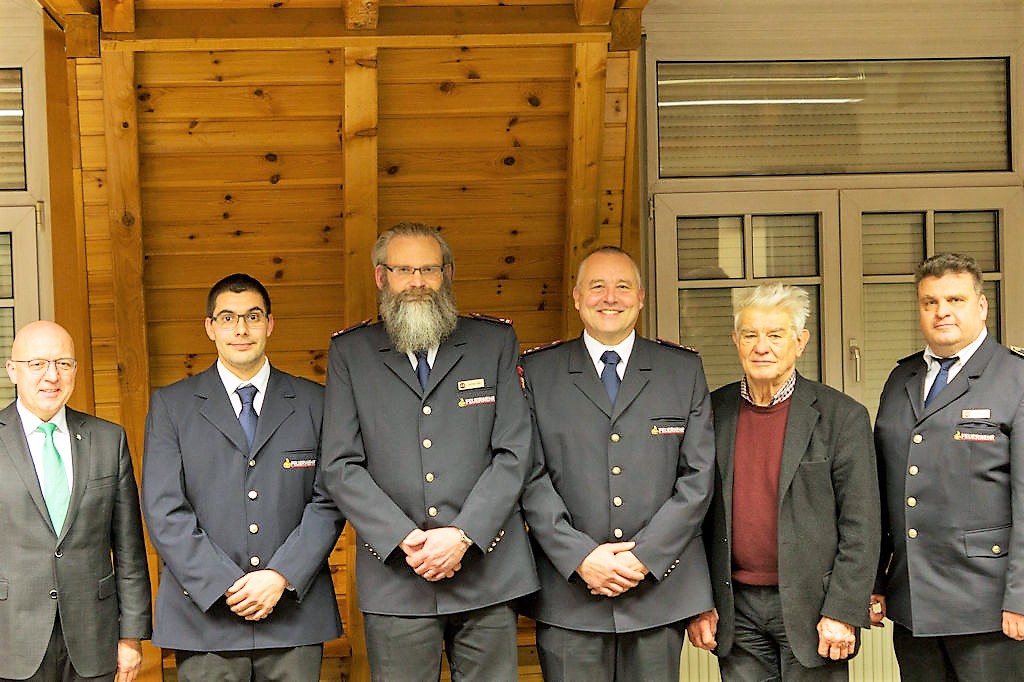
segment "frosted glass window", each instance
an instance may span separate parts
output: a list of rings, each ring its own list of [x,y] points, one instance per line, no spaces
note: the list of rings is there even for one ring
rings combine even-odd
[[[21,69],[15,68],[0,69],[0,190],[23,190],[27,189],[26,180],[24,118],[22,98],[22,80]]]
[[[729,217],[693,217],[677,218],[678,276],[680,280],[694,280],[728,278],[742,278],[744,274],[743,253],[743,219],[739,216]]]
[[[988,272],[998,271],[998,211],[958,211],[956,212],[936,212],[934,217],[935,227],[935,252],[953,252],[969,254],[977,260],[983,271]]]
[[[969,58],[961,59],[779,62],[660,62],[657,66],[659,176],[663,178],[769,175],[986,171],[1011,171],[1009,129],[1009,60],[1004,58]]]
[[[924,260],[925,217],[923,213],[913,212],[911,213],[866,213],[862,215],[863,271],[865,275],[900,274],[913,273],[918,264]]]
[[[753,277],[766,278],[797,276],[812,276],[818,274],[818,214],[802,214],[800,215],[753,215],[751,221],[753,241]]]
[[[12,307],[0,307],[0,362],[6,363],[10,356],[10,351],[14,334],[14,312]],[[16,396],[15,386],[10,381],[6,371],[0,373],[0,407],[8,405]]]

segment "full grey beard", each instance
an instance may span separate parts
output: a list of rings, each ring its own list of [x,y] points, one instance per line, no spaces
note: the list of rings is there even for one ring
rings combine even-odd
[[[425,351],[440,345],[455,330],[458,315],[450,282],[446,280],[439,291],[426,288],[417,290],[407,289],[394,294],[386,284],[379,294],[379,310],[387,332],[396,349],[403,353]]]

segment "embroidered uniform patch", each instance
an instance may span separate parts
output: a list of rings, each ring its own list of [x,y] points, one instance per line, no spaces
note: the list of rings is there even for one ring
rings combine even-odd
[[[293,460],[286,458],[281,467],[285,469],[300,468],[308,468],[316,466],[316,459]]]
[[[467,398],[459,398],[458,405],[460,408],[465,407],[484,404],[492,404],[496,402],[496,397],[493,395],[488,395],[484,396],[480,396]]]
[[[996,439],[996,435],[987,433],[975,433],[956,431],[953,437],[956,440],[979,442],[994,442]]]

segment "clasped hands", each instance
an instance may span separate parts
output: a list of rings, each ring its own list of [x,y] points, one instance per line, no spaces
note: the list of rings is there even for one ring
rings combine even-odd
[[[427,530],[415,529],[408,534],[399,546],[406,555],[406,563],[421,577],[430,582],[435,582],[452,577],[462,568],[461,561],[468,548],[467,544],[463,541],[463,532],[457,527],[443,527]]]
[[[591,594],[609,597],[616,597],[637,586],[650,570],[631,552],[636,547],[636,542],[620,542],[599,544],[577,567],[576,572],[586,582]]]
[[[232,612],[248,621],[258,621],[266,618],[273,610],[288,584],[286,579],[277,571],[270,569],[248,572],[233,583],[225,593],[226,602]]]

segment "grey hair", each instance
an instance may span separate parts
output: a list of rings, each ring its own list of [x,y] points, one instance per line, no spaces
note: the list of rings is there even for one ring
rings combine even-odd
[[[972,256],[963,254],[946,252],[934,255],[924,261],[915,270],[915,287],[926,277],[941,277],[947,274],[970,274],[974,283],[975,294],[979,296],[983,294],[982,269]]]
[[[441,248],[442,258],[442,265],[449,266],[453,264],[453,253],[447,242],[440,233],[440,228],[433,227],[422,223],[408,222],[400,222],[381,233],[374,245],[371,254],[372,264],[376,266],[386,263],[386,254],[388,245],[393,238],[399,236],[425,237],[434,239]]]
[[[734,306],[734,331],[739,331],[741,314],[746,310],[752,308],[769,309],[778,308],[787,312],[790,318],[794,335],[798,335],[806,327],[806,323],[810,314],[810,297],[805,289],[780,282],[771,282],[762,284],[748,291]]]

